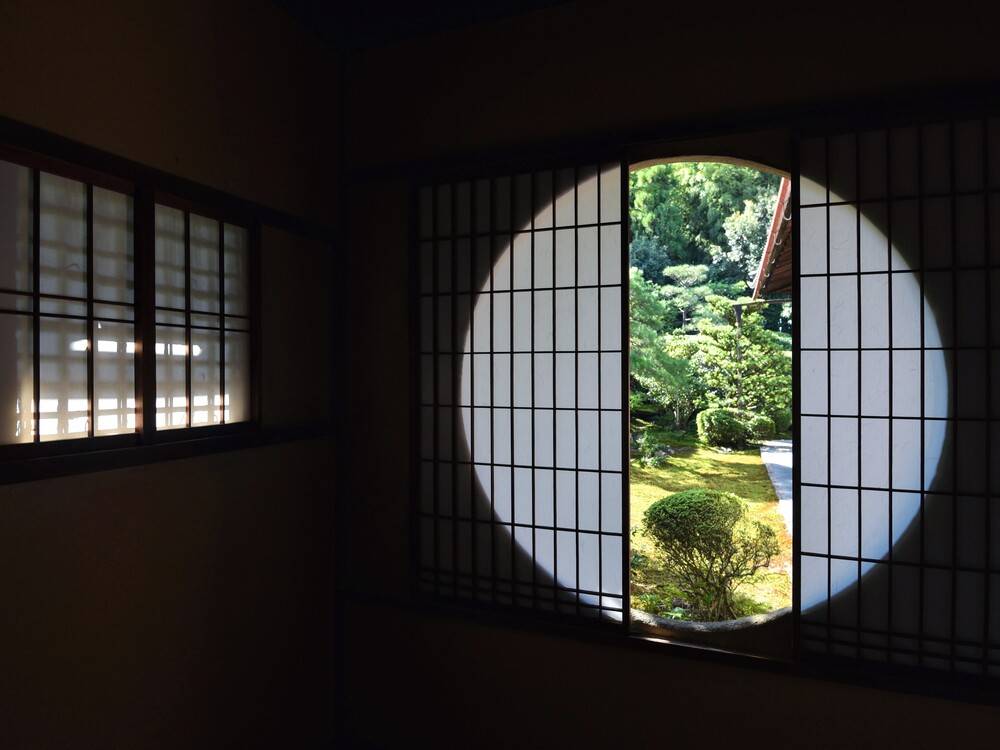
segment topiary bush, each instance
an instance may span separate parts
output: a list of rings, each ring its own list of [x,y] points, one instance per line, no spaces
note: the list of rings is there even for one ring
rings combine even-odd
[[[752,440],[758,441],[772,439],[776,433],[774,421],[766,416],[746,411],[729,408],[708,408],[698,414],[696,420],[699,438],[708,445],[735,448],[745,447]]]
[[[705,489],[696,489],[675,493],[652,504],[644,513],[644,529],[663,552],[665,557],[664,570],[687,598],[699,618],[708,621],[734,619],[737,615],[734,604],[735,592],[741,583],[769,564],[781,550],[775,531],[763,523],[747,521],[745,504],[731,493]]]

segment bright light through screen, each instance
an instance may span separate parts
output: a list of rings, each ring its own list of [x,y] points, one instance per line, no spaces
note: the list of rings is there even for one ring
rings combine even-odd
[[[885,516],[865,523],[865,557],[880,559],[887,556],[891,545],[902,537],[919,512],[919,504],[895,506],[892,531]],[[479,290],[462,342],[459,392],[462,404],[474,404],[472,381],[468,363],[472,361],[471,329],[475,320],[490,320],[489,280]],[[893,452],[891,486],[918,489],[921,482],[920,447],[917,443],[909,450]],[[473,496],[488,510],[493,505],[495,520],[502,524],[513,524],[514,504],[492,503],[490,483],[484,480],[477,464],[478,486]],[[931,428],[926,431],[924,475],[928,482],[935,476],[945,440],[944,430]],[[827,602],[827,585],[825,572],[821,580],[804,577],[802,593],[802,611]],[[925,349],[924,366],[929,380],[947,384],[947,370],[944,352],[939,349]],[[893,294],[902,298],[919,299],[921,292],[915,274],[895,273]],[[831,569],[830,596],[835,595],[852,585],[856,579],[856,573],[845,566]],[[930,388],[925,395],[928,412],[948,413],[948,388]],[[940,337],[937,321],[929,304],[923,300],[925,327],[928,343]],[[888,242],[882,231],[862,213],[860,231],[863,236]],[[470,456],[472,446],[470,409],[462,409],[462,439]],[[513,443],[531,444],[532,432],[530,423],[515,423]],[[887,436],[874,435],[866,445],[872,455],[888,455]],[[510,273],[512,252],[509,242],[497,256],[494,267]],[[891,268],[895,271],[910,269],[903,255],[893,245],[891,253]],[[549,577],[556,577],[555,566],[536,553],[536,565]],[[837,462],[838,452],[857,448],[834,441],[830,447],[830,461]],[[919,389],[919,379],[902,377],[895,387]],[[582,569],[591,563],[588,559],[580,559],[580,578],[595,577],[597,572]],[[533,551],[520,540],[514,539],[519,551],[530,558]],[[597,605],[597,595],[581,594],[580,602]],[[573,582],[560,574],[556,585],[574,588]],[[800,531],[804,537],[824,530],[804,528]],[[830,535],[845,533],[846,529],[830,528]],[[866,573],[873,564],[863,563],[861,572]],[[580,190],[598,188],[581,182]],[[811,456],[803,454],[803,464],[809,464]],[[830,202],[835,203],[841,199],[831,193]],[[525,232],[531,229],[530,224],[518,229]],[[797,373],[795,377],[806,377],[807,373]],[[811,303],[808,299],[802,299],[803,306]],[[596,174],[590,182],[597,183]]]
[[[590,430],[584,428],[584,419],[595,416],[591,413],[580,412],[580,424],[578,428],[569,411],[555,411],[557,424],[540,432],[538,426],[533,427],[529,419],[514,419],[512,439],[505,434],[509,427],[504,426],[505,433],[502,439],[496,441],[498,445],[531,446],[533,438],[541,450],[543,445],[547,451],[552,442],[551,429],[560,434],[572,434],[573,443],[580,452],[581,460],[586,453],[595,456],[595,466],[601,466],[601,472],[581,472],[579,476],[580,495],[589,492],[596,497],[598,482],[620,485],[620,474],[607,472],[603,457],[597,457],[598,449],[597,430],[603,431],[604,442],[613,446],[621,446],[620,417],[612,426],[603,411],[599,421],[595,418],[594,428]],[[592,355],[593,367],[580,366],[579,379],[576,386],[580,394],[573,393],[572,387],[560,382],[560,356],[581,357],[580,362],[585,362],[588,355],[575,353],[572,347],[567,348],[549,339],[540,342],[537,338],[534,345],[537,350],[557,350],[556,356],[548,358],[555,363],[547,366],[547,391],[555,390],[553,396],[557,403],[564,398],[571,401],[579,397],[581,405],[586,393],[594,393],[594,404],[603,404],[615,390],[621,390],[621,366],[620,353],[610,354]],[[538,331],[537,316],[550,314],[540,308],[534,311],[534,321],[532,312],[515,302],[513,311],[497,313],[497,302],[493,302],[492,321],[491,316],[490,282],[489,276],[474,296],[475,301],[461,345],[462,365],[458,370],[460,404],[480,403],[480,399],[473,399],[473,384],[469,364],[472,360],[472,327],[477,326],[497,326],[497,320],[504,330],[503,336],[511,335],[512,348],[520,352],[522,347],[515,345],[520,335],[528,336],[523,330],[534,325]],[[574,558],[575,565],[570,570],[572,577],[567,577],[564,565],[557,575],[555,560],[556,556],[551,549],[543,549],[540,543],[534,554],[535,563],[540,573],[551,580],[555,580],[556,586],[568,589],[585,588],[599,589],[607,594],[620,592],[616,581],[608,582],[609,570],[620,570],[616,562],[612,563],[610,553],[616,551],[620,559],[620,547],[603,549],[604,563],[601,571],[601,555],[587,548],[596,537],[581,533],[578,539],[579,555]],[[518,497],[524,497],[531,493],[530,487],[513,486],[514,503],[494,502],[488,477],[490,467],[481,465],[477,462],[475,466],[477,487],[473,491],[474,501],[480,502],[485,510],[479,509],[480,517],[488,516],[491,505],[496,522],[500,524],[512,524],[519,504]],[[515,229],[513,250],[509,241],[496,255],[493,266],[494,271],[492,275],[498,278],[501,274],[512,279],[510,287],[515,295],[519,289],[530,295],[534,286],[548,286],[550,282],[532,284],[525,279],[521,284],[517,283],[515,265],[524,262],[520,259],[527,257],[530,245],[521,246],[521,240],[527,235],[521,234],[533,229],[530,221]],[[592,290],[582,290],[578,291],[581,303],[578,319],[573,323],[581,332],[590,328],[596,331],[600,324],[603,349],[607,347],[608,334],[605,327],[619,327],[620,319],[617,309],[602,309],[599,323],[596,309],[597,294]],[[618,271],[610,268],[610,263],[602,256],[599,261],[596,247],[584,249],[584,242],[581,238],[578,260],[583,274],[583,253],[593,250],[595,274],[598,262],[602,264],[600,275],[603,285],[605,279],[614,278],[614,284],[619,284]],[[470,409],[462,409],[460,441],[464,441],[466,451],[472,456],[472,422]],[[584,194],[596,194],[600,188],[596,171],[588,178],[581,177],[577,189],[577,200],[582,203]],[[516,529],[514,543],[518,553],[532,559],[531,534],[519,535],[520,527]],[[516,402],[518,393],[522,388],[530,390],[532,386],[520,373],[515,373],[515,383],[503,383],[502,389],[513,394]],[[573,310],[563,310],[557,303],[551,330],[558,331],[562,326],[561,321],[572,320]],[[579,602],[584,605],[599,606],[601,597],[596,594],[579,593]],[[536,215],[536,226],[543,223],[551,227],[551,207],[546,207]],[[553,475],[575,471],[568,467],[563,471],[563,465],[559,457],[551,457]],[[558,211],[563,201],[572,199],[574,191],[570,189],[555,196],[555,203]],[[620,225],[616,222],[601,229],[619,235]],[[610,498],[613,492],[617,497],[618,487],[612,489],[606,484],[602,489],[604,496]],[[545,268],[546,273],[556,264],[560,265],[556,272],[557,278],[563,269],[558,260],[555,264],[546,261]],[[617,612],[605,612],[603,616],[620,621],[621,615]],[[596,344],[585,346],[581,339],[578,343],[581,350],[598,348]],[[536,246],[534,253],[556,252],[556,248],[547,248],[543,251]],[[620,305],[617,289],[611,308]],[[583,301],[590,298],[588,294],[593,296],[594,304],[588,307]],[[546,358],[535,355],[536,368]],[[599,379],[597,373],[599,367],[601,375],[600,395],[597,394]],[[476,352],[483,353],[482,343],[476,343]],[[605,514],[613,506],[611,501],[606,501]],[[574,579],[578,570],[581,586],[577,586]],[[543,222],[538,219],[547,211],[547,219]],[[545,407],[539,407],[539,413],[550,411]],[[545,465],[546,459],[538,459],[538,465]],[[571,226],[566,226],[564,230],[577,231]],[[602,538],[600,544],[607,545],[607,538]],[[477,341],[482,342],[479,336],[487,334],[476,333]],[[590,587],[584,584],[588,581],[596,582]],[[513,318],[513,333],[508,329]],[[607,172],[601,182],[609,180]],[[556,382],[555,389],[551,384],[553,378]],[[481,428],[478,423],[475,428],[478,432]],[[574,294],[571,288],[566,295]],[[535,491],[539,493],[545,491],[539,488]],[[607,452],[607,444],[601,452]],[[553,526],[561,525],[553,520]],[[617,264],[620,260],[615,258],[613,262]],[[535,262],[538,268],[538,259],[536,255]],[[553,336],[562,337],[558,332]],[[617,404],[617,394],[613,395]],[[521,463],[514,459],[513,464]],[[520,412],[529,412],[523,408]],[[603,576],[605,582],[599,582]],[[606,292],[609,287],[600,291]],[[532,463],[530,459],[524,463]]]
[[[920,430],[916,420],[906,420],[913,436],[908,441],[898,426],[892,447],[891,476],[883,479],[886,490],[876,491],[888,495],[889,488],[919,491],[926,488],[935,477],[945,441],[944,423],[931,421],[925,423],[924,467],[921,467]],[[887,514],[865,514],[862,545],[865,559],[885,559],[919,514],[920,502],[894,504],[891,531]],[[948,375],[945,354],[941,349],[925,348],[923,364],[925,382],[939,385],[927,388],[924,394],[926,413],[949,414]],[[893,378],[893,383],[872,379],[862,372],[862,388],[886,403],[890,387],[897,402],[920,402],[920,374],[919,370]],[[893,276],[892,296],[894,300],[912,300],[919,316],[920,285],[902,253],[893,244],[889,268]],[[827,602],[827,566],[823,566],[821,572],[810,573],[810,558],[803,557],[801,609],[805,612]],[[862,459],[878,465],[877,470],[889,473],[889,439],[887,428],[863,435],[864,453]],[[830,565],[829,596],[833,597],[857,582],[857,569],[850,565]],[[830,539],[857,535],[857,514],[831,514]],[[826,456],[810,455],[808,434],[802,438],[803,482],[809,481],[810,464],[820,468],[819,484],[825,484]],[[924,335],[928,348],[940,344],[941,336],[932,306],[923,298]],[[858,450],[856,443],[838,440],[834,435],[829,446],[831,467],[857,461],[844,453]],[[858,236],[888,245],[886,235],[862,211]],[[826,537],[825,518],[813,524],[803,512],[802,539]],[[808,318],[809,305],[826,306],[827,300],[803,294],[799,319]],[[805,390],[813,380],[807,358],[803,356],[802,373],[796,373]],[[802,176],[802,193],[825,194],[825,188]],[[865,319],[876,326],[889,327],[888,311]],[[838,300],[830,299],[830,321],[836,321]],[[861,562],[863,576],[874,567],[874,563]],[[803,504],[809,502],[810,487],[803,487]],[[831,192],[829,198],[831,204],[841,203],[842,198]],[[859,485],[866,486],[863,469],[858,467]],[[803,263],[807,263],[807,242],[803,238]],[[862,286],[862,304],[872,297]],[[845,277],[853,285],[857,285],[857,273]],[[815,443],[826,450],[825,435]],[[818,243],[826,253],[825,239]],[[861,490],[863,504],[868,490]],[[903,424],[899,419],[893,418],[894,425]],[[848,300],[847,305],[856,305],[856,300]],[[888,340],[887,330],[879,333]],[[827,368],[825,358],[821,367]]]

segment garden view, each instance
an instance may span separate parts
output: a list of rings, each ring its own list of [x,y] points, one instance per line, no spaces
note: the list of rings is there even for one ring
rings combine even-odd
[[[770,233],[781,177],[751,168],[716,162],[683,162],[657,165],[631,171],[630,180],[631,467],[632,607],[670,620],[719,621],[780,609],[791,604],[791,542],[789,522],[779,511],[778,497],[761,456],[761,443],[791,436],[791,307],[786,301],[752,299],[752,284]]]

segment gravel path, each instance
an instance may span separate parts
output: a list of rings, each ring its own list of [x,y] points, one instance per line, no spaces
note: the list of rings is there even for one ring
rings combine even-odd
[[[760,450],[762,459],[778,497],[779,509],[790,535],[793,529],[792,470],[792,441],[787,439],[766,441],[762,444]]]

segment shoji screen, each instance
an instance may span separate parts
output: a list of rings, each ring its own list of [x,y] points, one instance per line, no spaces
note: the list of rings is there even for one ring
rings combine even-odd
[[[1000,676],[1000,504],[994,494],[1000,485],[997,376],[1000,368],[1000,264],[1000,122],[989,119],[969,119],[806,138],[801,141],[799,187],[800,443],[799,447],[801,643],[804,655],[826,654]]]
[[[134,434],[136,429],[134,253],[133,244],[133,197],[128,193],[5,161],[0,161],[0,445]]]
[[[248,229],[173,207],[155,204],[156,416],[158,430],[236,423],[250,420],[250,318],[249,301],[250,265]]]
[[[439,184],[419,189],[415,268],[419,393],[415,527],[421,589],[439,595],[621,622],[627,606],[625,428],[627,358],[625,328],[627,243],[622,238],[626,170],[614,163]]]

